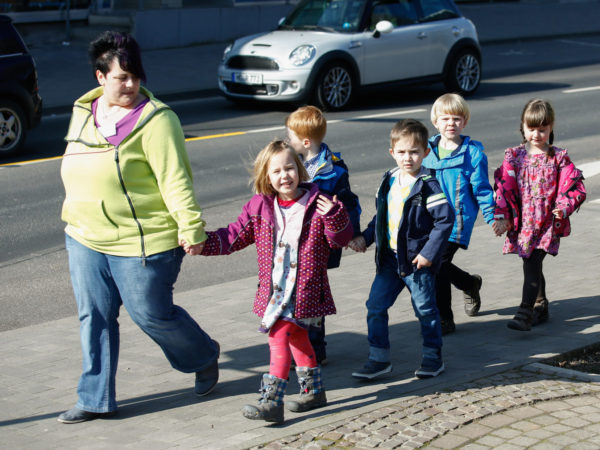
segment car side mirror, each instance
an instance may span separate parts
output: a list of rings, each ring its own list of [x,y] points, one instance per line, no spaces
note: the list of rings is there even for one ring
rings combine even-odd
[[[377,23],[375,27],[375,30],[373,34],[374,37],[377,38],[382,34],[390,33],[394,28],[393,24],[389,21],[385,20],[382,20]]]

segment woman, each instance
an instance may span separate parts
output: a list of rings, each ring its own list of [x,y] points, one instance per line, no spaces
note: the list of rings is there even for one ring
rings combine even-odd
[[[58,421],[65,423],[76,423],[116,414],[115,379],[119,348],[119,328],[117,320],[121,303],[125,306],[133,321],[160,346],[173,367],[179,371],[196,374],[195,392],[201,396],[210,392],[217,383],[219,347],[183,309],[173,304],[173,289],[185,251],[178,245],[181,240],[191,244],[193,253],[200,253],[206,236],[200,208],[194,197],[191,170],[180,123],[175,113],[139,84],[145,79],[139,46],[130,35],[107,31],[90,44],[90,56],[99,87],[79,98],[74,105],[61,172],[66,194],[61,217],[67,224],[65,231],[71,278],[78,307],[83,358],[83,370],[78,387],[78,401],[75,407],[59,416]]]

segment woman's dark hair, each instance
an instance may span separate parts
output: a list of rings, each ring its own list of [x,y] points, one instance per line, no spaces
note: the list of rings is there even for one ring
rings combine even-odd
[[[115,31],[105,31],[89,44],[89,55],[93,69],[94,78],[97,70],[106,75],[110,70],[110,65],[116,57],[122,69],[138,77],[142,82],[146,82],[146,77],[143,67],[141,57],[141,51],[139,45],[131,35]]]

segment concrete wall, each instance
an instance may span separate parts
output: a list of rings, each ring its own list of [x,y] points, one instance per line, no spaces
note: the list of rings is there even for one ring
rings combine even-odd
[[[245,35],[269,31],[275,28],[280,18],[286,15],[294,5],[262,5],[240,6],[229,8],[196,8],[151,10],[134,12],[132,18],[132,32],[144,50],[186,46],[194,44],[207,43],[226,42]],[[590,33],[597,32],[600,15],[600,0],[524,0],[517,2],[460,4],[459,7],[465,16],[471,19],[476,25],[481,43],[486,43],[512,39],[516,29],[522,38],[535,38]],[[493,8],[493,14],[490,14],[489,8]]]
[[[137,11],[133,14],[133,35],[143,49],[155,49],[186,46],[196,44],[214,42],[225,42],[245,35],[267,31],[276,28],[278,21],[292,9],[292,5],[254,5],[231,8],[202,8],[168,9]]]

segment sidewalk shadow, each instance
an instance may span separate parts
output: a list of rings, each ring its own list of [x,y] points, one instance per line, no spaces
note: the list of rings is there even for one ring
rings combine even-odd
[[[337,391],[349,389],[352,395],[342,397],[331,395],[327,408],[296,415],[286,414],[286,426],[305,420],[355,409],[388,400],[405,398],[409,396],[430,394],[442,389],[453,390],[455,386],[547,358],[548,354],[563,353],[574,349],[569,336],[583,335],[588,344],[600,341],[600,332],[589,332],[589,328],[599,322],[600,305],[597,295],[570,299],[550,300],[550,321],[537,327],[531,333],[508,330],[505,325],[517,306],[481,311],[480,316],[495,314],[502,316],[496,320],[479,322],[476,317],[458,326],[457,332],[444,338],[444,357],[447,368],[445,373],[435,379],[417,380],[412,373],[420,361],[421,339],[417,320],[412,315],[406,322],[391,324],[390,332],[393,372],[385,378],[366,383],[352,378],[351,373],[366,361],[368,349],[366,328],[352,332],[340,332],[328,334],[328,358],[332,361],[322,369],[325,388],[332,394]],[[221,381],[208,397],[199,397],[194,394],[192,386],[151,394],[119,399],[119,414],[110,420],[121,420],[193,405],[205,402],[209,403],[234,396],[244,396],[257,391],[263,369],[268,368],[268,347],[265,343],[232,350],[222,349],[229,359],[220,364],[221,370],[244,375]],[[55,418],[62,410],[0,422],[1,427]],[[291,369],[287,395],[297,395],[296,375]],[[496,383],[495,378],[489,378],[490,385]],[[240,408],[245,400],[240,399]]]

